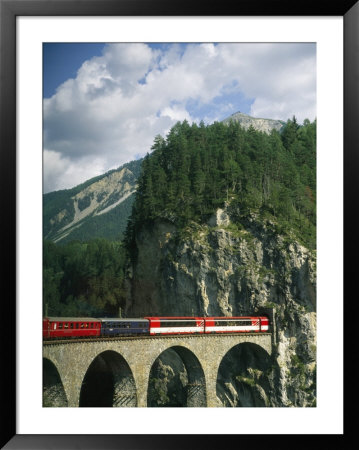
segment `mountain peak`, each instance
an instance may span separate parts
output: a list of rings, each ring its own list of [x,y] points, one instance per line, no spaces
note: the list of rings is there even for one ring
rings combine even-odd
[[[249,115],[245,113],[239,111],[234,113],[227,118],[222,121],[223,123],[228,124],[231,122],[235,122],[240,124],[244,129],[248,129],[251,125],[255,129],[259,131],[265,132],[269,134],[274,129],[280,132],[285,124],[285,122],[281,120],[261,118],[256,118]]]

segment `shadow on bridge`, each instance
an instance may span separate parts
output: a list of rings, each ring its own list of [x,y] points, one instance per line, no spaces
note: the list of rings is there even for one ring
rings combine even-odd
[[[64,388],[58,371],[56,367],[49,359],[43,358],[43,407],[67,407],[68,404]]]
[[[137,406],[136,386],[132,372],[128,364],[120,354],[114,351],[105,351],[97,356],[91,364],[88,369],[82,384],[80,396],[80,407],[124,407]]]

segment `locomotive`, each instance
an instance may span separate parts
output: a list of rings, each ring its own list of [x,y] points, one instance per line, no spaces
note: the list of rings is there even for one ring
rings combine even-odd
[[[265,316],[248,316],[244,317],[155,317],[133,318],[86,318],[64,317],[43,317],[43,339],[70,338],[125,336],[139,336],[144,335],[153,336],[187,334],[205,334],[238,333],[269,332],[269,319]]]

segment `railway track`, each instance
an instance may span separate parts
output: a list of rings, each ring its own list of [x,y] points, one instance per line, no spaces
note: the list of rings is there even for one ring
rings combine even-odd
[[[187,339],[190,339],[194,337],[206,338],[220,335],[233,336],[252,336],[256,334],[261,335],[272,335],[268,332],[258,332],[246,333],[240,332],[242,333],[231,333],[195,334],[188,335],[184,334],[176,334],[156,336],[147,335],[145,336],[133,336],[99,337],[93,338],[93,337],[77,339],[76,338],[60,339],[44,340],[42,345],[58,345],[63,344],[82,343],[99,342],[122,341],[128,341],[140,339],[170,339],[174,337],[179,337]]]

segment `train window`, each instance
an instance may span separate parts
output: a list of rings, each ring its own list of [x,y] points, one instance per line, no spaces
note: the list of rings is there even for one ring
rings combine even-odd
[[[64,329],[68,329],[68,325],[70,324],[66,323],[64,325]]]
[[[74,328],[74,324],[72,322],[70,325],[71,330],[72,329]]]
[[[76,323],[76,329],[80,328],[79,327],[79,323]]]
[[[82,322],[80,325],[80,328],[84,328],[84,324]]]
[[[63,328],[63,324],[61,323],[59,323],[59,329],[62,329]]]
[[[57,327],[57,323],[54,323],[53,325],[53,329],[56,330]]]
[[[172,321],[167,321],[161,322],[160,326],[163,327],[191,327],[196,326],[196,321],[192,320],[187,320],[189,321],[183,320],[176,321],[174,320]]]
[[[94,324],[92,322],[90,325],[92,329]]]

